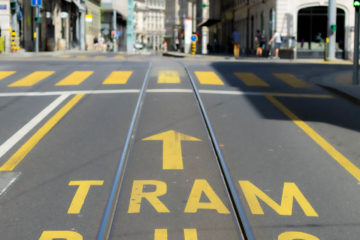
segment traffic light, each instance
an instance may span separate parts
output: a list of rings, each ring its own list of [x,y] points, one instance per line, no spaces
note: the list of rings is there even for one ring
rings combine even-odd
[[[17,7],[17,2],[15,1],[10,1],[10,8],[11,12],[15,12]]]
[[[353,5],[355,7],[360,7],[360,0],[354,0]]]

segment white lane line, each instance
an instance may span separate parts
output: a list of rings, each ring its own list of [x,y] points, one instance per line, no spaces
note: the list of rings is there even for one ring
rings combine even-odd
[[[92,94],[108,94],[127,93],[138,93],[141,91],[137,89],[125,89],[127,90],[121,89],[123,90],[93,90],[73,91],[59,91],[39,92],[20,92],[4,93],[0,93],[0,97],[8,97],[27,96],[45,96],[64,95],[68,95],[87,94],[85,95]]]
[[[250,92],[234,91],[227,91],[211,90],[199,90],[199,93],[209,94],[226,95],[263,95],[263,93],[261,92]]]
[[[2,196],[10,187],[19,177],[21,174],[21,172],[8,172],[4,173],[0,173],[0,196]]]
[[[194,91],[191,89],[148,89],[147,92],[150,93],[191,93]]]
[[[3,156],[17,143],[28,133],[36,126],[45,118],[57,107],[67,98],[71,95],[65,94],[60,96],[44,109],[25,125],[0,146],[0,158]]]

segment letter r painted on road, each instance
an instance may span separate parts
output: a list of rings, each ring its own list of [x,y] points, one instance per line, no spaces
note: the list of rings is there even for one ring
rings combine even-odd
[[[159,200],[159,197],[165,195],[167,192],[167,185],[165,182],[153,180],[136,180],[133,182],[133,186],[129,204],[128,213],[140,213],[141,209],[142,199],[145,198],[152,206],[157,212],[162,213],[168,213],[170,212],[168,208]],[[155,186],[155,191],[151,192],[144,192],[144,187],[146,186]]]
[[[168,229],[155,229],[154,236],[154,240],[168,240]],[[184,240],[197,240],[198,238],[197,233],[197,229],[184,229]]]
[[[264,212],[260,204],[258,199],[260,199],[280,215],[288,216],[292,215],[293,205],[293,201],[295,198],[307,217],[318,217],[317,213],[302,193],[295,183],[288,182],[284,183],[284,185],[281,204],[280,205],[273,201],[270,197],[249,181],[239,181],[240,186],[244,194],[247,201],[252,214],[259,215],[263,215]]]
[[[83,236],[80,234],[76,232],[70,231],[44,231],[40,237],[39,240],[55,240],[59,239],[72,240],[83,240]]]
[[[96,180],[92,181],[71,181],[69,182],[69,186],[79,186],[75,194],[68,210],[68,214],[78,214],[80,213],[85,200],[87,196],[91,186],[102,186],[104,182],[105,181]]]

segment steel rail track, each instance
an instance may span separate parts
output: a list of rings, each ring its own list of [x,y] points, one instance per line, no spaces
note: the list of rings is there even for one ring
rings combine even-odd
[[[244,240],[255,240],[250,224],[248,220],[242,204],[239,197],[234,183],[231,177],[231,175],[223,156],[222,152],[220,148],[209,118],[207,114],[206,109],[192,75],[185,63],[181,63],[185,69],[188,76],[196,98],[201,115],[205,124],[206,129],[218,162],[218,165],[224,178],[225,183],[227,192],[229,195],[236,215],[237,221],[241,230],[241,233]]]
[[[139,117],[141,113],[146,93],[146,89],[148,85],[149,81],[149,76],[152,66],[152,62],[150,62],[139,95],[129,128],[128,132],[122,152],[121,158],[117,167],[115,175],[108,200],[100,227],[97,237],[97,240],[108,240],[110,236],[112,226],[114,218],[116,212],[121,190],[122,182],[125,173],[126,165],[128,159],[132,148],[134,143]]]

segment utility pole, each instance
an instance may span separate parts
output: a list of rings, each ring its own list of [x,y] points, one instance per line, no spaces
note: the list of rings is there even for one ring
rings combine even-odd
[[[328,11],[328,33],[329,41],[328,56],[329,60],[333,60],[335,59],[335,55],[336,37],[336,14],[337,16],[336,9],[336,0],[329,0]]]
[[[113,32],[114,30],[113,39],[113,52],[117,52],[118,51],[117,40],[117,11],[114,5],[113,14]]]
[[[134,27],[133,23],[134,15],[134,0],[128,0],[128,11],[127,28],[127,52],[133,52],[134,48]]]
[[[39,51],[39,29],[40,15],[39,17],[40,13],[40,9],[39,6],[37,6],[35,7],[36,15],[36,21],[35,25],[36,23],[35,39],[35,52],[38,53]]]
[[[355,1],[357,0],[354,1],[355,13],[355,34],[354,47],[353,66],[353,84],[355,85],[359,85],[359,23],[360,19],[359,18],[360,16],[359,11],[360,5],[360,1]]]

